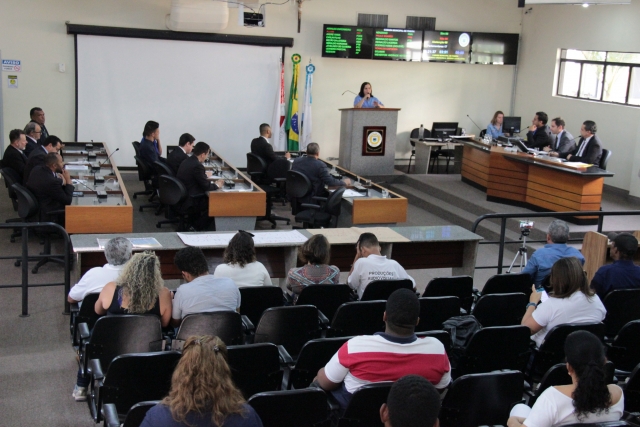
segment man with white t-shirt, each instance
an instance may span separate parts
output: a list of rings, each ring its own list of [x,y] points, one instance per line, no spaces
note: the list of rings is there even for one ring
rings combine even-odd
[[[175,266],[181,271],[183,277],[187,283],[181,285],[175,293],[172,306],[172,326],[178,327],[186,315],[197,313],[221,311],[239,311],[241,299],[239,290],[232,279],[226,278],[214,278],[209,272],[207,261],[201,249],[196,247],[187,247],[177,252],[174,259]]]
[[[415,280],[407,274],[403,267],[397,261],[389,259],[385,256],[381,255],[381,249],[377,237],[372,233],[362,233],[356,245],[356,255],[347,280],[348,285],[357,292],[359,298],[361,298],[365,289],[370,282],[378,280],[395,280],[408,279],[412,281],[415,291]]]
[[[419,321],[420,306],[417,295],[413,291],[406,289],[398,289],[391,294],[386,303],[386,308],[383,318],[386,325],[385,332],[354,337],[345,343],[325,366],[318,372],[315,383],[323,389],[332,393],[343,409],[348,405],[353,393],[366,384],[387,381],[395,381],[407,375],[417,375],[426,379],[442,392],[451,382],[450,364],[442,343],[434,337],[419,338],[415,335],[414,330]]]
[[[69,303],[79,303],[90,293],[99,293],[106,284],[116,280],[124,266],[130,260],[132,253],[132,244],[128,239],[121,237],[116,237],[108,241],[104,248],[105,257],[108,263],[101,267],[95,267],[86,272],[79,282],[71,288],[68,297]]]

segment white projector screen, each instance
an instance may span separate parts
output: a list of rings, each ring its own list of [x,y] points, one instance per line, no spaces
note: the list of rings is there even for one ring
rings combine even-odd
[[[83,142],[93,141],[106,143],[112,152],[119,146],[120,150],[113,158],[118,166],[135,166],[134,153],[131,141],[140,141],[145,123],[150,119],[160,123],[160,138],[166,158],[166,145],[178,145],[179,136],[187,131],[199,141],[204,141],[235,166],[244,167],[251,140],[259,135],[259,124],[271,122],[279,81],[279,62],[283,48],[216,43],[78,35],[77,40],[77,140]]]

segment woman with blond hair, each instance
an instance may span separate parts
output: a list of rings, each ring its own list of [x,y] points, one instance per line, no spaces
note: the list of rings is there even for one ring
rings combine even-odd
[[[231,372],[226,360],[227,354],[226,346],[218,337],[206,336],[192,336],[186,341],[181,358],[173,373],[170,393],[160,403],[148,411],[140,427],[178,427],[182,426],[199,427],[262,427],[262,423],[258,415],[245,401],[241,393],[235,386],[231,378]]]
[[[149,314],[157,315],[161,321],[162,327],[167,327],[171,319],[172,305],[172,300],[170,292],[164,285],[160,270],[160,263],[155,253],[148,251],[136,253],[123,268],[116,281],[107,283],[102,290],[94,307],[95,312],[100,315]],[[76,401],[86,401],[86,389],[89,384],[90,378],[82,374],[79,369],[77,377],[77,382],[72,395]]]
[[[501,136],[505,135],[502,128],[504,117],[504,113],[501,111],[496,111],[488,126],[487,125],[486,133],[492,137],[492,139],[496,139]]]

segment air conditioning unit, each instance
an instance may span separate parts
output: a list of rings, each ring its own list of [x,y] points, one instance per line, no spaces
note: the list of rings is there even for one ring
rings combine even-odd
[[[228,2],[224,1],[200,0],[172,0],[171,9],[170,13],[166,18],[166,27],[173,31],[196,32],[214,32],[223,30],[227,27],[229,16],[229,11]]]

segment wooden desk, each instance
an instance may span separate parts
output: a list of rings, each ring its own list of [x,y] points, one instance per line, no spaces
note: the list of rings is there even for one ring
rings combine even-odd
[[[464,143],[464,149],[462,171],[462,180],[487,192],[487,200],[527,207],[536,210],[557,212],[595,210],[600,209],[604,177],[611,177],[613,173],[592,166],[584,170],[573,169],[552,161],[534,157],[528,154],[506,151],[503,147],[491,146],[477,141]],[[583,225],[596,223],[596,219],[592,217],[576,216],[571,221]]]
[[[266,215],[266,194],[259,186],[254,183],[244,174],[218,154],[212,151],[212,155],[208,162],[205,162],[205,169],[220,171],[221,175],[215,175],[211,179],[232,178],[236,186],[234,190],[228,191],[221,189],[209,192],[209,216],[214,218],[217,231],[255,230],[256,218]]]
[[[444,268],[451,267],[454,275],[465,274],[473,276],[475,267],[478,243],[482,237],[457,226],[434,226],[432,227],[407,227],[353,228],[310,230],[298,230],[307,238],[319,233],[325,234],[332,244],[330,264],[336,265],[344,272],[348,272],[355,256],[355,245],[360,233],[366,230],[374,232],[380,240],[383,254],[399,262],[406,269]],[[97,239],[108,239],[119,236],[126,237],[155,237],[163,247],[155,250],[160,260],[163,279],[181,279],[181,274],[173,263],[175,253],[186,246],[174,231],[167,233],[148,233],[91,235],[87,234],[70,236],[76,258],[71,282],[76,283],[83,274],[91,268],[104,265],[106,261],[103,251],[97,246]],[[281,278],[282,285],[289,269],[301,265],[298,259],[298,248],[302,243],[256,246],[257,260],[263,263],[272,278]],[[225,247],[203,247],[210,269],[211,273],[222,261]],[[279,231],[265,230],[256,233],[274,233]]]
[[[133,229],[133,207],[121,176],[112,156],[108,163],[103,164],[98,175],[104,176],[105,184],[94,184],[90,168],[87,172],[70,171],[73,178],[80,178],[83,174],[88,187],[74,183],[75,191],[83,191],[84,197],[74,197],[71,205],[65,207],[65,228],[68,233],[131,233]],[[71,142],[65,144],[65,148],[62,153],[66,162],[86,160],[88,152],[95,153],[97,158],[89,163],[104,162],[111,153],[105,143],[94,143]],[[105,199],[99,199],[94,195],[96,190],[106,190],[109,196]],[[118,182],[119,188],[114,185],[113,181],[107,182],[111,179]],[[92,144],[93,148],[87,149],[87,144]]]

